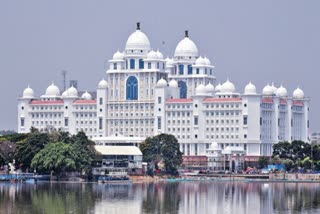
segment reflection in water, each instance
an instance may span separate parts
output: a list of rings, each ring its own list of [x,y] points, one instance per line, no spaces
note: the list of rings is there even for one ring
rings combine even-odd
[[[95,184],[91,183],[85,184],[62,184],[52,183],[26,184],[22,183],[16,184],[4,183],[0,183],[0,213],[128,213],[132,214],[137,213],[235,213],[239,214],[246,213],[320,213],[320,188],[318,183],[275,183],[253,182],[249,183],[245,182],[185,182],[177,183],[173,182],[171,183],[149,183],[127,184]]]

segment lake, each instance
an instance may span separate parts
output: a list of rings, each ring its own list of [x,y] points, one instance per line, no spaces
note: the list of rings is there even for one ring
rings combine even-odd
[[[34,214],[41,213],[106,213],[110,214],[117,213],[123,214],[148,213],[220,213],[226,214],[231,213],[241,214],[252,213],[261,213],[265,214],[274,213],[320,213],[320,184],[316,183],[280,183],[257,182],[197,181],[190,181],[186,182],[164,182],[150,183],[116,184],[78,183],[42,183],[34,184],[20,183],[16,184],[4,183],[0,183],[0,213],[30,213]]]

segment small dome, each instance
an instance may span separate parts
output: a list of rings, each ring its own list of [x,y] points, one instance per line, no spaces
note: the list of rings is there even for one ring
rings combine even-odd
[[[68,89],[64,91],[61,96],[63,97],[61,98],[65,98],[68,97]]]
[[[212,93],[210,92],[214,92],[214,86],[210,83],[209,82],[206,86],[206,91]]]
[[[196,89],[196,95],[207,95],[206,87],[202,84],[199,84]]]
[[[235,91],[235,87],[233,83],[228,80],[226,82],[222,84],[221,88],[221,92],[224,93],[234,93]]]
[[[113,60],[123,60],[124,54],[122,53],[118,50],[113,56]]]
[[[252,95],[256,94],[256,86],[250,82],[245,86],[244,93],[246,95]]]
[[[210,60],[206,57],[204,57],[205,64],[207,65],[211,65],[211,64]]]
[[[67,91],[67,96],[70,97],[78,97],[78,93],[77,89],[73,86],[71,86]]]
[[[126,43],[125,49],[128,50],[150,50],[150,42],[148,38],[145,33],[143,33],[140,29],[140,25],[141,24],[137,23],[137,27],[136,31],[131,34],[128,39]]]
[[[30,99],[34,98],[34,93],[33,89],[28,86],[28,87],[24,89],[23,94],[23,96],[21,97],[25,98]]]
[[[298,86],[298,88],[294,90],[293,94],[293,98],[296,99],[303,99],[304,98],[304,94],[303,90],[301,90]]]
[[[158,57],[157,52],[156,52],[152,50],[147,54],[147,58],[150,59],[158,59]]]
[[[178,84],[176,80],[172,79],[169,83],[169,87],[176,88],[178,87]]]
[[[202,58],[201,56],[197,58],[195,62],[196,65],[205,65],[206,63],[203,57]]]
[[[86,91],[86,92],[82,94],[81,98],[87,100],[91,100],[92,98],[91,94]]]
[[[269,84],[267,85],[263,88],[262,94],[266,96],[272,96],[273,94],[273,90],[272,86],[270,86]]]
[[[103,88],[103,89],[108,87],[108,84],[106,80],[103,79],[99,82],[98,87],[99,88]]]
[[[45,96],[52,96],[50,97],[60,96],[60,91],[58,87],[53,83],[46,89]]]
[[[280,97],[286,97],[287,95],[287,89],[285,88],[281,85],[277,90],[276,95]]]
[[[277,93],[277,86],[276,88],[273,82],[271,86],[272,90],[272,92],[275,96]]]
[[[157,83],[157,85],[155,86],[160,87],[166,87],[167,85],[167,81],[165,79],[161,78]]]
[[[213,142],[210,147],[211,150],[221,150],[219,147],[217,142]]]
[[[176,47],[174,55],[174,57],[198,57],[198,51],[197,47],[193,41],[189,38],[186,30],[186,36],[180,41]]]
[[[219,83],[215,88],[216,93],[217,92],[220,92],[222,87],[223,86]]]
[[[165,60],[166,62],[166,67],[173,67],[173,65],[174,61],[171,59],[167,57]]]
[[[164,58],[162,53],[161,53],[158,49],[156,53],[157,55],[158,60],[159,59],[163,59]]]

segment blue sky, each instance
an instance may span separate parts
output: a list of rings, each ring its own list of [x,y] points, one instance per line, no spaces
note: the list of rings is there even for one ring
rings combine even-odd
[[[197,45],[201,55],[208,57],[215,66],[215,74],[218,82],[223,82],[228,78],[235,84],[238,91],[242,92],[245,85],[251,80],[260,92],[267,83],[273,82],[278,86],[283,83],[290,94],[299,85],[311,99],[310,116],[311,131],[320,131],[319,116],[320,102],[318,94],[320,90],[318,70],[320,59],[320,1],[316,0],[301,1],[297,0],[271,0],[259,1],[253,0],[231,1],[173,1],[167,0],[157,1],[139,0],[135,1],[77,0],[39,0],[17,1],[2,0],[0,4],[0,69],[1,79],[0,90],[3,96],[0,109],[0,129],[17,129],[17,99],[28,84],[34,89],[37,96],[42,95],[52,80],[62,88],[61,70],[68,70],[68,79],[78,79],[80,89],[94,90],[99,80],[105,76],[104,62],[112,57],[114,51],[122,50],[129,35],[134,31],[136,22],[140,20],[142,29],[147,34],[154,49],[159,48],[165,56],[172,56],[177,44],[183,36],[184,30],[188,29],[190,37]]]

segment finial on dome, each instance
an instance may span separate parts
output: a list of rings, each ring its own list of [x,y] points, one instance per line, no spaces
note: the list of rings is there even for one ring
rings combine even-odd
[[[137,22],[136,25],[136,27],[137,25],[136,30],[140,30],[140,22]]]
[[[189,37],[188,32],[188,30],[185,30],[185,37]]]

